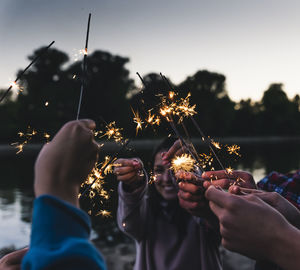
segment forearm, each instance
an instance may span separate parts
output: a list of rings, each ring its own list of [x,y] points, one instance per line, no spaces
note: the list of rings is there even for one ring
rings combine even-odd
[[[270,260],[280,266],[286,270],[298,270],[300,266],[300,231],[294,227],[289,225],[284,229],[277,233],[278,235],[274,241],[274,245],[270,244],[271,253],[270,256]]]
[[[118,188],[119,192],[119,198],[117,216],[117,221],[120,229],[137,240],[141,237],[143,229],[143,225],[146,215],[147,209],[146,196],[147,186],[147,182],[145,181],[144,185],[140,187],[132,192],[125,191],[122,183],[120,183]]]

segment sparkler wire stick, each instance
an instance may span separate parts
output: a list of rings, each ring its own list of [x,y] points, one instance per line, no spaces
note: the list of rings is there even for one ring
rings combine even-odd
[[[193,117],[193,116],[190,115],[189,117],[190,117],[193,123],[197,130],[200,134],[209,147],[214,156],[221,167],[222,169],[223,170],[227,172],[227,171],[221,162],[211,145],[210,141],[209,141],[208,137],[205,136],[200,127]],[[161,74],[161,75],[168,84],[171,89],[172,89],[171,85],[167,78]],[[227,174],[228,180],[229,178]]]
[[[44,54],[55,42],[56,41],[52,41],[46,48],[44,48],[42,52],[34,58],[31,62],[17,77],[14,82],[15,83],[19,80],[30,67],[43,55],[44,55]],[[0,103],[1,103],[10,91],[12,89],[13,85],[10,85],[8,89],[6,91],[2,96],[0,99]]]
[[[172,115],[168,113],[168,117],[170,118],[170,121],[166,121],[169,122],[172,129],[176,135],[179,139],[182,145],[182,146],[186,147],[186,148],[189,152],[193,158],[199,162],[198,158],[196,158],[194,154],[190,149],[188,145],[187,145],[182,137],[179,132],[174,123],[174,121]],[[145,87],[146,87],[146,83],[145,82],[138,72],[136,72],[141,81],[144,86]]]
[[[82,101],[82,97],[84,89],[86,82],[87,62],[86,64],[87,54],[88,45],[89,35],[90,25],[91,13],[89,13],[87,29],[86,38],[86,40],[84,54],[82,66],[82,70],[81,87],[79,101],[77,113],[76,120],[80,119],[79,118],[81,106]]]
[[[103,168],[101,168],[101,171],[103,171],[113,162],[115,158],[117,158],[120,153],[125,149],[130,142],[130,139],[128,139],[122,146],[119,151],[115,153],[111,159],[107,162]],[[93,185],[98,179],[96,177],[93,182],[90,184],[89,185],[85,190],[81,193],[80,198],[87,193],[87,192]]]

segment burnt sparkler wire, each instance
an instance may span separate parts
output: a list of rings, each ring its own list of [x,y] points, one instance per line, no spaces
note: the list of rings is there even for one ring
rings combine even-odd
[[[86,37],[86,41],[85,45],[84,54],[82,65],[82,70],[81,85],[79,101],[78,106],[76,120],[78,120],[80,115],[80,112],[82,101],[83,92],[86,84],[87,68],[87,56],[89,35],[90,27],[91,13],[89,13],[87,28]]]
[[[129,139],[126,140],[126,141],[119,150],[119,151],[114,154],[111,159],[107,162],[103,168],[101,168],[102,173],[111,163],[115,161],[115,157],[116,159],[122,151],[127,147],[131,140]],[[82,198],[89,190],[98,179],[96,177],[93,182],[87,186],[85,190],[81,193],[80,198]]]
[[[4,93],[0,99],[0,103],[1,103],[10,91],[12,88],[14,83],[15,85],[17,82],[31,66],[42,56],[43,56],[46,51],[56,42],[54,41],[52,41],[47,47],[43,49],[41,53],[35,57],[25,69],[20,73],[19,74],[15,80]]]
[[[168,121],[172,129],[175,134],[179,139],[181,143],[182,147],[185,147],[194,159],[198,162],[199,162],[199,159],[194,155],[193,150],[192,152],[189,146],[188,146],[179,132],[174,123],[174,121],[172,115],[168,113],[168,119],[169,117],[170,121]],[[138,72],[136,72],[136,73],[140,79],[144,87],[146,87],[146,83],[145,82]]]
[[[228,171],[225,168],[217,155],[211,145],[211,143],[208,137],[206,136],[205,135],[198,124],[195,120],[192,115],[189,115],[189,116],[197,130],[200,134],[202,137],[204,141],[209,147],[209,148],[216,159],[221,168],[226,172]],[[161,75],[168,84],[172,91],[172,87],[170,83],[167,78],[163,75],[161,73]],[[226,174],[228,178],[229,179],[228,175]]]

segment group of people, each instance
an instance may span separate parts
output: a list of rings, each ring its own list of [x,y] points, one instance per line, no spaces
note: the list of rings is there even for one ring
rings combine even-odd
[[[273,269],[270,263],[287,270],[300,269],[300,231],[300,213],[297,207],[300,203],[297,194],[286,199],[277,193],[258,190],[251,174],[241,171],[234,171],[231,175],[224,171],[212,171],[203,173],[201,177],[192,173],[182,172],[173,175],[170,170],[170,162],[173,157],[181,154],[184,150],[179,142],[172,138],[166,138],[155,150],[153,156],[153,169],[156,179],[153,184],[149,184],[149,180],[143,172],[143,162],[138,158],[117,160],[118,165],[114,172],[119,183],[119,201],[117,219],[120,229],[134,239],[136,244],[136,255],[135,270],[193,269],[212,270],[223,269],[219,254],[219,245],[262,262],[257,265],[258,269]],[[93,135],[95,124],[92,120],[79,120],[67,123],[41,151],[35,164],[34,190],[36,197],[33,209],[32,229],[29,249],[10,254],[0,260],[0,270],[18,269],[22,259],[22,269],[30,270],[51,269],[106,269],[104,260],[99,252],[89,241],[91,226],[88,215],[79,209],[78,195],[80,186],[92,169],[98,157],[101,153]],[[239,185],[231,185],[237,179],[242,179]]]

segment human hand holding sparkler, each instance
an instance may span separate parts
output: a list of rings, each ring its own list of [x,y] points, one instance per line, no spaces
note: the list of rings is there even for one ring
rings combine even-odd
[[[188,151],[186,147],[182,145],[182,143],[179,139],[177,140],[176,140],[172,147],[166,152],[165,151],[162,155],[162,159],[163,165],[171,165],[171,160],[176,156],[180,156],[185,153],[188,153]]]
[[[300,229],[300,212],[293,204],[289,203],[287,199],[286,199],[276,192],[269,192],[261,190],[259,190],[244,188],[237,186],[231,186],[229,190],[230,193],[238,195],[246,195],[251,194],[256,196],[274,208],[279,212],[294,226],[299,229]]]
[[[20,250],[17,250],[6,255],[0,259],[0,270],[12,270],[21,269],[21,263],[23,258],[27,252],[28,251],[28,247],[27,247]]]
[[[300,231],[294,227],[276,210],[257,196],[252,194],[243,196],[239,196],[219,190],[212,186],[208,188],[205,195],[209,202],[210,207],[219,219],[220,225],[220,231],[222,238],[222,243],[224,247],[232,251],[240,253],[255,259],[271,261],[286,269],[295,270],[299,268],[300,262],[299,256],[300,248]]]
[[[36,197],[45,194],[53,195],[78,207],[78,196],[80,185],[91,171],[97,160],[99,147],[94,139],[93,130],[96,127],[94,121],[89,120],[70,121],[63,126],[50,143],[46,144],[40,152],[35,165],[35,182],[34,187]]]
[[[125,190],[130,191],[128,192],[132,191],[138,187],[142,184],[145,177],[145,175],[141,172],[143,168],[143,164],[141,160],[137,158],[127,159],[120,158],[122,159],[116,159],[115,164],[119,165],[114,167],[114,173],[116,176],[118,181],[123,182]]]
[[[204,188],[206,189],[211,185],[222,188],[223,189],[229,189],[229,187],[233,185],[237,185],[246,188],[253,189],[257,189],[257,187],[254,180],[252,175],[248,172],[235,170],[231,171],[227,170],[220,170],[218,171],[207,171],[202,174],[202,178],[206,181],[203,184]]]

